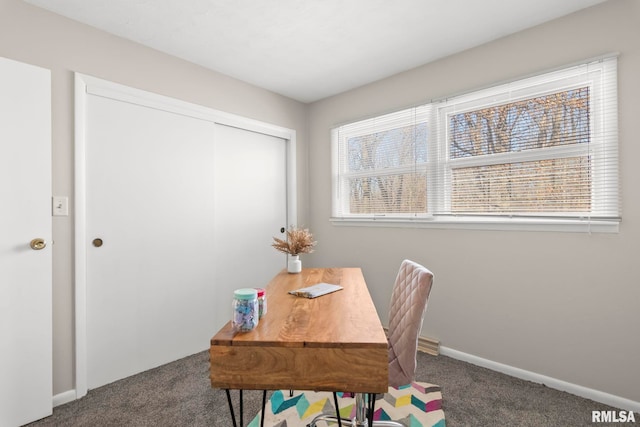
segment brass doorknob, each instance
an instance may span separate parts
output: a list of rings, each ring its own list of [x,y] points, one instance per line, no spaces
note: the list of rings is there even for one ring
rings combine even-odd
[[[31,249],[36,250],[41,250],[45,248],[46,246],[46,242],[44,239],[40,238],[36,238],[32,240],[31,239],[30,245]]]
[[[103,244],[103,240],[100,238],[95,238],[92,242],[92,243],[94,247],[101,247]]]

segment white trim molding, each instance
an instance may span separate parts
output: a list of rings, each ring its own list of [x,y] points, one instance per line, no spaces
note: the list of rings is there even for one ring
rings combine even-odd
[[[499,372],[521,379],[536,383],[543,384],[548,387],[608,405],[614,407],[635,412],[640,412],[640,402],[635,401],[561,380],[508,365],[486,359],[447,347],[441,345],[440,350],[440,354],[475,365]]]

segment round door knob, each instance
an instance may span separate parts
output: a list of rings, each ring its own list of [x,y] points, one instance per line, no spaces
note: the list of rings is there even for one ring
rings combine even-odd
[[[44,239],[40,238],[36,238],[32,240],[31,239],[30,245],[31,249],[36,250],[41,250],[45,248],[46,246],[46,242]]]
[[[93,246],[96,247],[101,247],[103,244],[103,240],[99,238],[95,238],[92,242]]]

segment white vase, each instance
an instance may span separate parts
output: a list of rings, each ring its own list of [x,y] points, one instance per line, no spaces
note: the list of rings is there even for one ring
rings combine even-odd
[[[288,272],[291,273],[300,273],[302,268],[301,263],[301,262],[298,255],[291,255],[289,256],[288,265]]]

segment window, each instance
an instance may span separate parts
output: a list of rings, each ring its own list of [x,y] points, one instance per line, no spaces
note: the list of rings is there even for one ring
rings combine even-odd
[[[427,212],[427,150],[428,128],[426,122],[430,107],[423,107],[399,112],[352,124],[341,129],[338,159],[340,174],[340,186],[335,203],[341,204],[339,212],[353,217],[390,216],[404,217]]]
[[[590,230],[598,226],[616,230],[620,215],[618,179],[616,58],[602,60],[506,84],[338,127],[333,130],[333,219],[337,221],[385,222],[470,225],[535,226],[541,224],[575,226]]]

